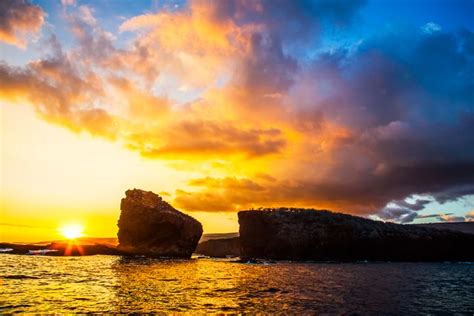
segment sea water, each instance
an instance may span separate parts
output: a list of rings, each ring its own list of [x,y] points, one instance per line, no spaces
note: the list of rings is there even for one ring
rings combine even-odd
[[[152,312],[175,313],[183,312],[228,313],[276,313],[299,314],[319,313],[354,314],[399,314],[455,312],[469,314],[474,313],[474,264],[468,263],[301,263],[283,262],[252,264],[213,259],[169,260],[145,259],[129,259],[116,256],[54,257],[42,256],[0,255],[0,313],[21,312],[55,312],[59,313],[104,312],[122,313],[137,312]]]

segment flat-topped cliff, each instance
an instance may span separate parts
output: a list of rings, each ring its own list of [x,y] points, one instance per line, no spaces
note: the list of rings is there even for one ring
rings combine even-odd
[[[240,256],[240,242],[239,237],[230,238],[210,239],[199,243],[195,251],[195,253],[204,255],[212,257],[236,257]]]
[[[441,222],[437,223],[433,223],[417,224],[413,224],[411,225],[422,227],[450,230],[472,234],[474,234],[474,222]]]
[[[459,232],[375,221],[369,219],[323,210],[295,209],[282,208],[278,209],[251,210],[239,212],[241,256],[245,258],[257,258],[299,260],[329,260],[352,261],[356,260],[389,261],[474,261],[474,253],[471,249],[474,242],[474,235]]]

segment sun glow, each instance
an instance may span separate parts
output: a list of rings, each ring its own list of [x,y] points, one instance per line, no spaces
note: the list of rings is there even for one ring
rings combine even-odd
[[[64,237],[68,239],[75,239],[80,237],[83,236],[84,226],[80,224],[69,224],[63,226],[59,228],[59,230]]]

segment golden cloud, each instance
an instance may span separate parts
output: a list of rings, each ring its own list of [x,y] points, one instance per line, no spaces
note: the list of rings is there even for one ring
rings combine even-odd
[[[132,33],[133,41],[120,48],[114,41],[116,37],[101,28],[91,9],[82,8],[82,13],[87,12],[87,19],[73,13],[66,16],[78,44],[65,52],[53,35],[48,43],[53,53],[42,59],[32,61],[23,67],[0,66],[0,98],[6,101],[31,104],[44,119],[77,132],[83,131],[118,142],[148,158],[192,165],[202,177],[192,180],[174,194],[178,206],[191,211],[228,211],[261,206],[313,206],[366,214],[381,208],[391,200],[400,200],[412,194],[441,191],[462,185],[463,191],[454,190],[450,198],[471,192],[473,163],[466,159],[460,163],[456,156],[440,161],[432,159],[436,150],[433,139],[445,139],[447,135],[470,135],[468,124],[444,127],[445,134],[420,120],[409,107],[415,99],[417,104],[431,104],[431,99],[423,100],[424,92],[415,91],[405,68],[373,48],[352,54],[323,54],[306,66],[285,50],[285,40],[294,44],[309,35],[306,29],[317,30],[321,25],[316,22],[327,9],[332,18],[349,18],[358,5],[337,15],[339,9],[329,4],[318,9],[315,19],[307,19],[299,6],[289,10],[286,4],[269,11],[272,1],[236,1],[230,6],[227,2],[191,1],[186,9],[171,12],[163,10],[130,18],[120,26],[119,31]],[[449,153],[449,142],[445,141],[440,151]],[[433,132],[413,134],[416,128]],[[279,21],[283,15],[291,21]]]

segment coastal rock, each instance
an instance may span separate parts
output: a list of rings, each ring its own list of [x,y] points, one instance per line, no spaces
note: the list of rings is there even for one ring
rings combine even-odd
[[[414,224],[415,226],[431,228],[448,230],[457,231],[470,234],[474,234],[474,221],[472,222],[444,222],[436,223],[418,224]]]
[[[296,260],[320,260],[355,261],[360,260],[385,261],[474,261],[474,252],[470,250],[474,242],[474,235],[445,230],[382,222],[349,215],[322,210],[294,209],[266,209],[257,211],[252,210],[239,212],[241,258],[254,258]]]
[[[222,257],[220,258],[229,257],[236,257],[240,256],[240,244],[239,237],[232,238],[212,239],[199,243],[195,253],[207,256],[214,257]]]
[[[119,244],[118,250],[131,254],[137,254],[158,257],[172,257],[189,258],[195,249],[203,232],[201,223],[189,216],[179,211],[174,208],[160,197],[152,192],[135,189],[126,191],[126,197],[121,200],[121,214],[118,223],[119,230],[118,235]]]

